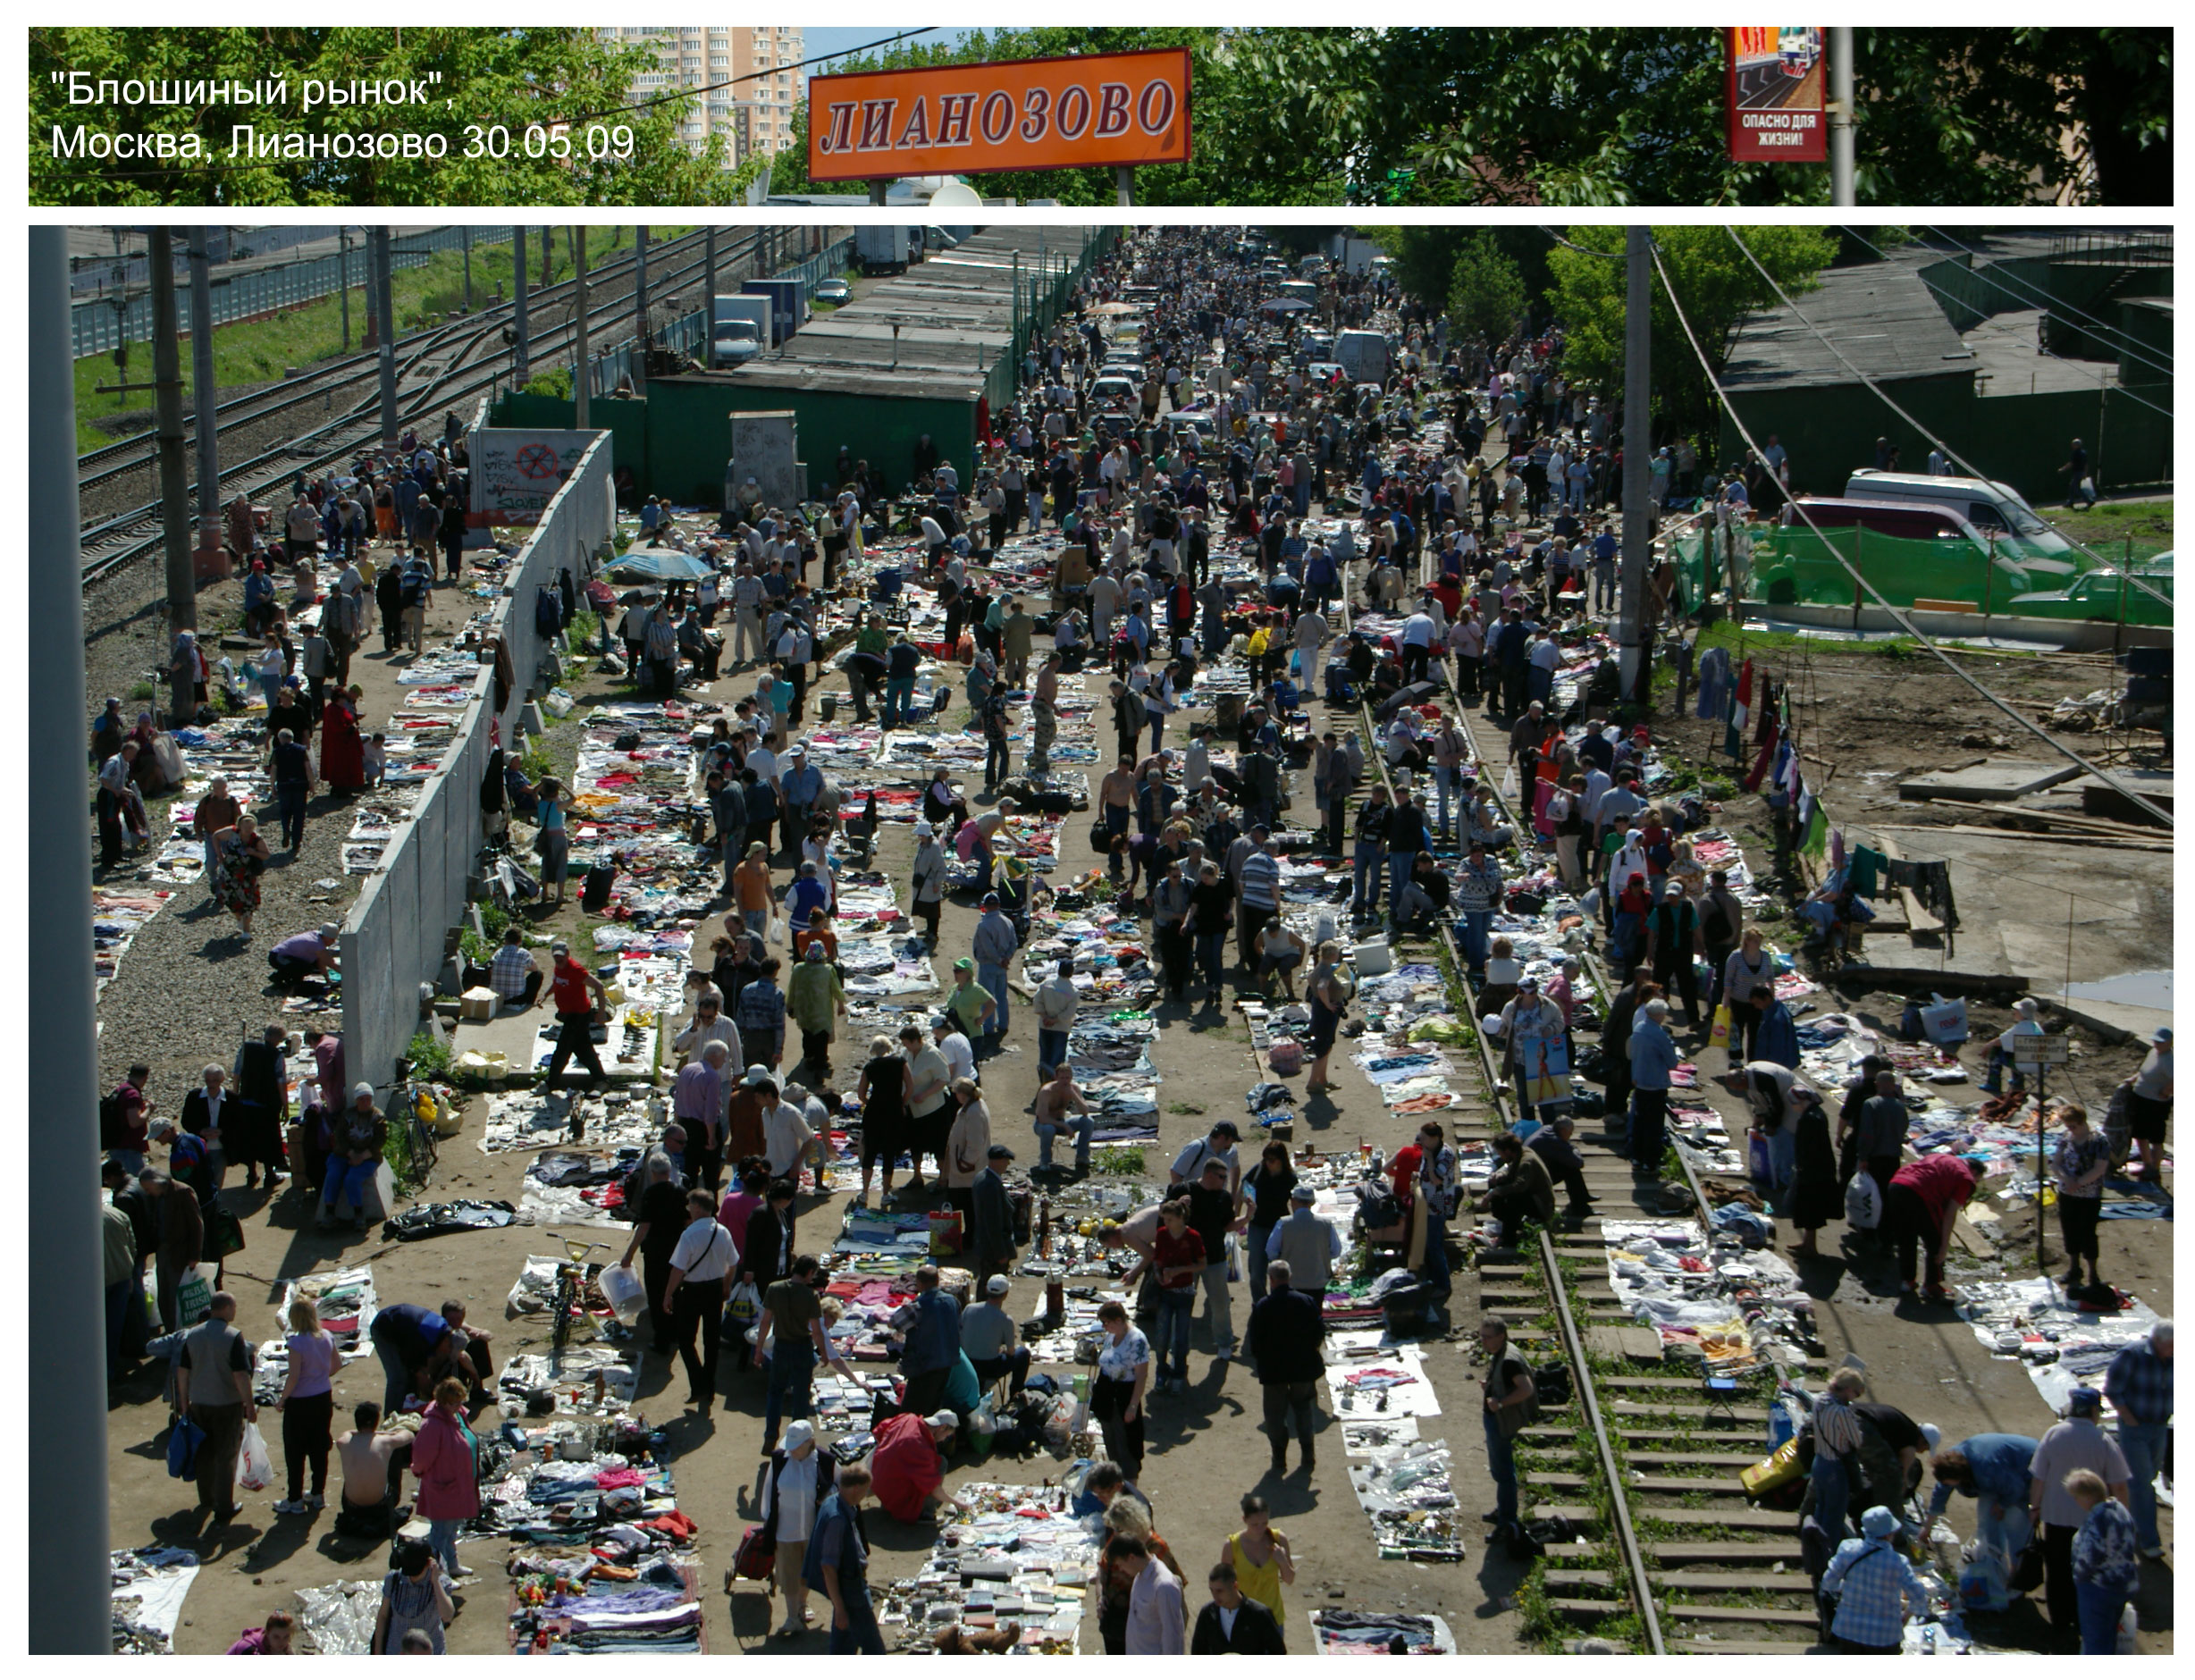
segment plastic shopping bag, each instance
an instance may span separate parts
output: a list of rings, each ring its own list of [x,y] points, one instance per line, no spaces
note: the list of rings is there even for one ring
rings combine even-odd
[[[638,1273],[627,1265],[619,1264],[606,1267],[598,1278],[599,1286],[618,1321],[628,1328],[635,1324],[647,1304],[645,1287]]]
[[[1709,1043],[1711,1047],[1727,1051],[1730,1041],[1732,1023],[1729,1005],[1726,1003],[1717,1006],[1711,1021]]]
[[[272,1485],[274,1478],[274,1469],[268,1449],[256,1422],[246,1422],[238,1454],[235,1486],[240,1491],[258,1492]]]

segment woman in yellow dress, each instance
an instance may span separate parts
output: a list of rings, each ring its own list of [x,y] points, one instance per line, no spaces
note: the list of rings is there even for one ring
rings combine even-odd
[[[1253,1493],[1243,1495],[1240,1504],[1244,1525],[1224,1541],[1221,1561],[1232,1565],[1241,1593],[1266,1605],[1284,1632],[1287,1619],[1283,1588],[1294,1583],[1296,1571],[1290,1543],[1283,1533],[1272,1526],[1267,1500]]]

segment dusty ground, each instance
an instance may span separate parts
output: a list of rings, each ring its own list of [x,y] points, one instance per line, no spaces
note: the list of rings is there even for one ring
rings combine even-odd
[[[1158,1524],[1190,1575],[1192,1604],[1202,1602],[1201,1569],[1218,1557],[1243,1491],[1262,1491],[1294,1546],[1299,1572],[1291,1607],[1347,1600],[1444,1615],[1466,1651],[1514,1651],[1517,1617],[1501,1605],[1521,1572],[1476,1545],[1461,1567],[1381,1561],[1347,1481],[1338,1438],[1325,1441],[1316,1478],[1268,1476],[1257,1387],[1240,1365],[1216,1363],[1201,1322],[1192,1340],[1190,1393],[1153,1403],[1145,1484],[1156,1499]],[[517,1228],[402,1246],[315,1233],[293,1198],[266,1210],[263,1197],[231,1190],[252,1240],[228,1272],[250,1335],[271,1333],[275,1277],[371,1258],[383,1301],[466,1298],[497,1331],[498,1356],[547,1338],[544,1318],[505,1319],[504,1295],[540,1235]],[[710,1646],[802,1655],[822,1651],[823,1637],[763,1646],[768,1606],[751,1584],[727,1600],[719,1583],[742,1527],[753,1518],[762,1390],[751,1372],[725,1376],[726,1405],[706,1420],[682,1410],[684,1383],[651,1357],[642,1375],[643,1411],[669,1428],[681,1507],[702,1525]],[[269,1492],[214,1547],[191,1592],[177,1650],[215,1652],[300,1586],[373,1574],[381,1561],[331,1536],[329,1521],[273,1516]],[[1146,1180],[1164,1183],[1165,1162],[1221,1115],[1240,1115],[1242,1092],[1259,1078],[1239,1014],[1165,1011],[1156,1058],[1165,1081],[1158,1147],[1146,1151]],[[173,1536],[190,1492],[164,1474],[165,1410],[144,1381],[110,1412],[114,1544]],[[1468,1514],[1491,1507],[1466,1343],[1431,1344],[1426,1363],[1444,1403],[1443,1432],[1459,1449],[1458,1496]],[[1335,1057],[1340,1093],[1299,1107],[1306,1137],[1354,1147],[1360,1134],[1391,1151],[1408,1140],[1358,1072]],[[1033,1160],[1023,1113],[1035,1088],[1034,1035],[1027,1006],[1017,1000],[1004,1054],[983,1069],[998,1132]],[[476,1130],[445,1143],[425,1200],[472,1196],[517,1200],[528,1156],[480,1155]],[[450,1634],[453,1651],[506,1651],[502,1592],[484,1575]],[[931,1531],[901,1525],[870,1508],[875,1579],[914,1573],[929,1549]],[[1017,1466],[957,1462],[947,1480],[1055,1478],[1068,1467],[1042,1454]],[[837,1227],[844,1195],[801,1206],[803,1242],[822,1248]],[[1058,879],[1093,868],[1086,815],[1065,822]],[[970,904],[948,902],[942,925],[940,957],[965,953],[978,912]],[[337,1378],[338,1413],[379,1392],[379,1367],[371,1358]],[[911,830],[890,826],[879,853],[885,869],[904,880],[912,863]],[[1477,1305],[1474,1275],[1459,1273],[1452,1322],[1474,1326]],[[506,1544],[490,1538],[467,1544],[465,1558],[485,1572],[500,1565]],[[1037,1311],[1037,1285],[1023,1282],[1013,1298],[1017,1312]],[[1235,1287],[1237,1334],[1249,1307],[1247,1285]]]

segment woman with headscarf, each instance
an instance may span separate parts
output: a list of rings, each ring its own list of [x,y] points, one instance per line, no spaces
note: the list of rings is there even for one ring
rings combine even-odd
[[[138,751],[130,769],[131,779],[141,795],[156,795],[166,787],[166,778],[153,749],[158,732],[150,710],[141,710],[125,742],[136,746]]]
[[[354,685],[349,689],[332,692],[324,710],[322,722],[321,774],[332,791],[348,795],[366,785],[363,743],[358,725],[358,704],[363,697],[363,689]]]
[[[93,722],[90,736],[90,756],[92,767],[96,770],[117,753],[128,734],[128,726],[122,714],[122,702],[119,697],[108,697],[103,713]]]
[[[180,727],[195,719],[199,707],[207,702],[208,668],[193,631],[178,631],[172,643],[167,672],[172,695],[170,713],[172,726]]]

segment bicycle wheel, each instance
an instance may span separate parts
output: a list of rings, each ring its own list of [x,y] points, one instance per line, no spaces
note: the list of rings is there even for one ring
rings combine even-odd
[[[552,1309],[552,1348],[560,1352],[567,1343],[568,1323],[574,1302],[575,1282],[570,1271],[560,1269]]]

